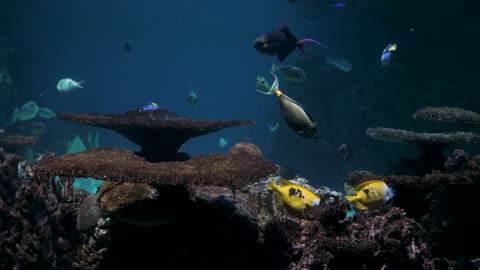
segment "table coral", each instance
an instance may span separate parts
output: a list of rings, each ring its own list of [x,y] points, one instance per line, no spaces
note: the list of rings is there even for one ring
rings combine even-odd
[[[53,175],[76,177],[90,177],[103,180],[121,182],[130,182],[147,183],[155,186],[178,185],[223,186],[234,188],[240,188],[274,172],[276,168],[273,163],[263,158],[255,146],[251,144],[240,143],[233,146],[228,154],[213,154],[195,157],[186,161],[179,161],[151,163],[129,151],[111,148],[105,149],[93,149],[79,153],[57,157],[53,154],[44,155],[38,162],[36,170]]]
[[[255,125],[255,121],[227,120],[217,120],[197,119],[178,115],[166,110],[159,109],[154,111],[145,111],[135,110],[129,111],[123,114],[87,114],[65,113],[57,114],[57,118],[82,124],[110,129],[124,136],[141,147],[141,149],[137,154],[150,161],[161,161],[184,160],[189,157],[184,154],[176,152],[185,142],[192,138],[218,131],[225,128]]]

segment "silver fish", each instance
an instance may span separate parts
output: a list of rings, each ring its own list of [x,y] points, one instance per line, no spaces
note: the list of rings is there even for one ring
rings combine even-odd
[[[351,61],[345,58],[335,57],[331,57],[327,56],[326,60],[327,64],[333,65],[334,66],[340,70],[346,72],[350,72],[352,69],[352,65]]]
[[[276,72],[280,73],[286,80],[294,82],[302,82],[306,77],[306,73],[301,69],[295,66],[289,65],[276,66],[273,62],[271,69],[271,72],[275,73]]]
[[[35,101],[29,101],[24,104],[19,108],[15,107],[12,117],[11,124],[15,123],[17,119],[18,120],[24,121],[33,119],[37,114],[39,111],[39,107]]]

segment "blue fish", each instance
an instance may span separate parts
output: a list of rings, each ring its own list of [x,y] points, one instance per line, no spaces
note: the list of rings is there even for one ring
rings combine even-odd
[[[193,91],[191,92],[187,95],[186,102],[191,105],[193,105],[197,103],[198,98],[197,94]]]
[[[331,7],[340,8],[345,7],[347,4],[344,2],[335,2],[330,4]]]
[[[391,62],[393,57],[393,53],[396,52],[397,48],[397,44],[388,44],[384,50],[383,50],[381,58],[381,64],[384,66],[388,66]]]
[[[158,109],[160,107],[154,102],[152,102],[144,106],[139,110],[141,111],[153,111]]]

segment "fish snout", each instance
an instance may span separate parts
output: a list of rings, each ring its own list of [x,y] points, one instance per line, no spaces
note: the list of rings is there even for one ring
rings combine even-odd
[[[266,37],[262,36],[257,38],[253,41],[253,46],[257,49],[267,48],[268,46],[268,39]]]

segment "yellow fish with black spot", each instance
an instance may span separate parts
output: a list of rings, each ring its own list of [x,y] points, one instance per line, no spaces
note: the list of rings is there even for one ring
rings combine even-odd
[[[305,209],[307,205],[315,206],[320,204],[320,197],[310,190],[302,186],[285,179],[280,179],[280,185],[277,185],[273,179],[274,178],[270,178],[270,185],[266,187],[267,190],[271,190],[276,192],[274,196],[280,203],[286,205],[295,210],[300,211]]]
[[[381,206],[390,200],[394,197],[395,193],[391,188],[387,186],[385,182],[381,180],[370,180],[353,187],[353,196],[345,196],[345,199],[350,203],[355,203],[355,207],[359,210],[364,210]]]

